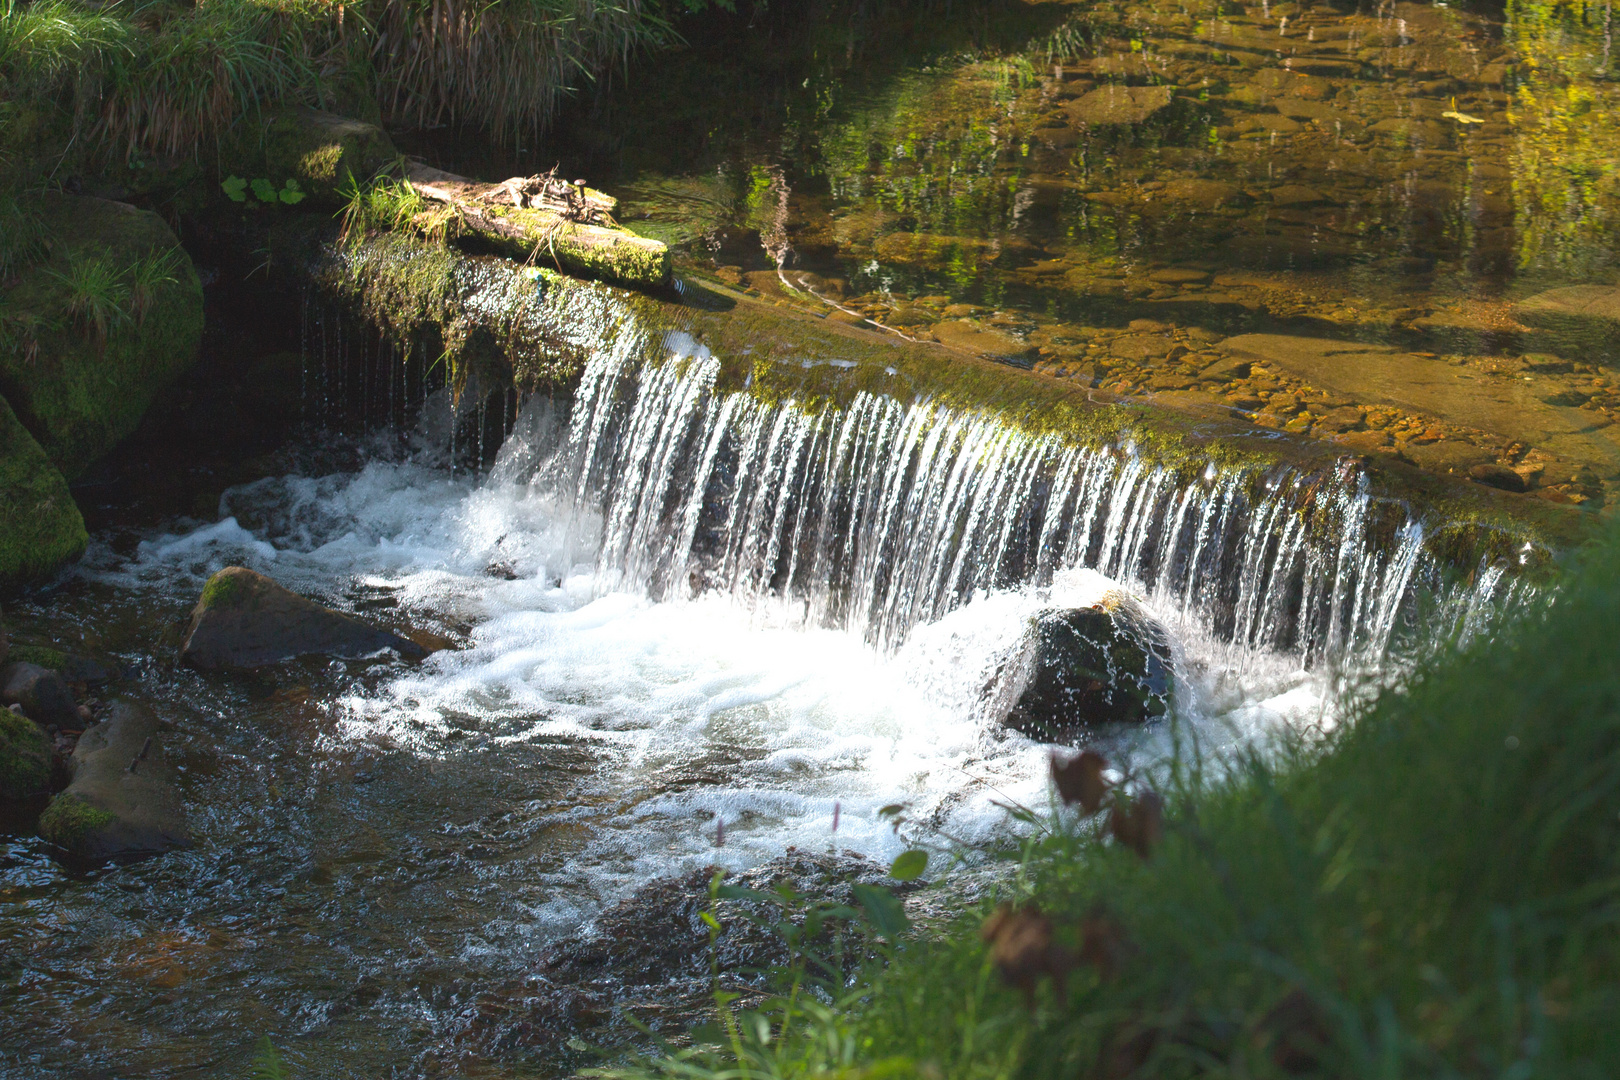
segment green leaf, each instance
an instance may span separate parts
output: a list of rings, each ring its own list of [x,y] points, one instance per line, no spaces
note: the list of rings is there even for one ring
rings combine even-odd
[[[221,182],[221,187],[227,197],[236,202],[243,202],[247,199],[245,192],[248,185],[248,181],[240,177],[233,175]]]
[[[898,856],[891,865],[890,877],[898,881],[911,881],[920,877],[926,870],[929,859],[928,853],[920,850],[909,850]]]
[[[858,884],[852,888],[855,897],[865,911],[871,926],[881,935],[893,942],[909,928],[909,922],[900,900],[889,890],[881,886]]]
[[[256,178],[251,181],[251,187],[256,197],[263,203],[278,203],[279,196],[276,188],[270,180],[262,178]]]
[[[289,178],[278,195],[280,201],[285,204],[294,205],[306,198],[306,193],[301,190],[300,186],[296,180]]]
[[[718,931],[722,929],[722,927],[718,920],[708,911],[700,913],[700,917],[704,923],[712,929]]]
[[[905,804],[887,804],[878,811],[879,818],[887,818],[896,816],[901,814],[906,808]]]

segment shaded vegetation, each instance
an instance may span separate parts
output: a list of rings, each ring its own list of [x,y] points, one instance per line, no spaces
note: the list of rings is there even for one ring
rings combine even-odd
[[[1423,666],[1402,686],[1357,709],[1352,723],[1309,742],[1213,763],[1189,748],[1165,770],[1136,774],[1139,793],[1154,774],[1166,800],[1162,839],[1151,845],[1063,809],[1025,817],[1033,829],[1010,883],[936,936],[907,939],[888,966],[870,966],[848,987],[805,1005],[785,996],[734,1022],[735,1034],[614,1075],[718,1076],[1157,1077],[1611,1076],[1620,1065],[1620,1039],[1612,1022],[1620,997],[1613,975],[1620,960],[1620,661],[1610,644],[1620,629],[1620,542],[1593,551],[1547,610]]]

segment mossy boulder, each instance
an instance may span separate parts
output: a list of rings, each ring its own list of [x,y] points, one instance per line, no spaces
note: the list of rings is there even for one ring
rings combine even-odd
[[[404,637],[366,624],[295,594],[266,576],[242,567],[229,567],[215,574],[206,584],[191,619],[181,654],[182,660],[202,670],[249,669],[309,655],[326,655],[355,658],[392,650],[410,659],[422,659],[428,651]]]
[[[134,430],[158,392],[196,362],[203,326],[202,292],[198,276],[171,229],[158,214],[103,199],[53,194],[38,199],[52,249],[47,260],[25,271],[4,298],[9,313],[36,319],[26,338],[0,353],[0,390],[62,474],[70,481]],[[84,293],[68,281],[98,262],[115,279],[102,330],[74,303]],[[166,278],[144,289],[136,286],[136,268],[167,258]]]
[[[1006,720],[1007,725],[1043,742],[1070,742],[1103,725],[1141,723],[1168,715],[1174,679],[1171,648],[1167,631],[1128,597],[1114,593],[1088,607],[1044,610],[1033,621],[1019,675],[1026,681]]]
[[[4,400],[0,398],[0,590],[9,591],[49,578],[63,565],[80,557],[88,539],[82,515],[70,495],[66,480]]]
[[[158,719],[146,708],[125,702],[114,703],[107,719],[83,734],[70,761],[74,777],[69,787],[52,801],[39,820],[40,835],[78,857],[96,861],[152,854],[192,845],[186,817],[158,740]]]
[[[364,183],[400,157],[387,133],[377,125],[307,108],[296,108],[275,113],[261,127],[248,126],[222,150],[222,173],[250,180],[267,179],[280,190],[288,179],[295,180],[307,197],[300,209],[314,205],[335,206],[345,201],[341,193],[352,183]]]
[[[45,790],[50,780],[52,759],[51,746],[43,730],[31,720],[8,710],[0,710],[0,801],[21,799]]]

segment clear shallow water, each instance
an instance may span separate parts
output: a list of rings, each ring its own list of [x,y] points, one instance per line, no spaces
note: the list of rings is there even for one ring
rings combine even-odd
[[[273,1034],[294,1064],[330,1076],[546,1069],[565,1050],[506,1037],[536,1005],[533,968],[549,944],[582,930],[594,912],[654,877],[713,864],[751,867],[794,845],[891,857],[912,840],[985,840],[1011,833],[1005,803],[1045,807],[1045,749],[985,724],[977,691],[1039,596],[1032,589],[986,593],[882,654],[853,632],[802,628],[791,609],[713,595],[661,604],[621,590],[593,562],[600,526],[527,481],[519,441],[486,479],[451,474],[430,458],[374,461],[354,473],[270,479],[227,493],[221,520],[156,531],[122,555],[98,540],[79,577],[48,608],[14,613],[138,667],[120,690],[150,701],[173,726],[164,743],[177,766],[199,848],[129,866],[79,872],[61,868],[28,836],[0,837],[0,1075],[239,1073],[259,1034]],[[368,618],[443,631],[464,644],[414,667],[392,660],[299,663],[251,677],[205,677],[166,663],[186,610],[209,572],[241,562]],[[1325,677],[1302,675],[1287,658],[1237,653],[1184,632],[1182,717],[1215,746],[1326,718]],[[902,838],[877,821],[877,808],[905,801],[919,826]],[[1162,730],[1109,752],[1149,759],[1165,750]],[[1053,589],[1079,600],[1106,583],[1084,574],[1060,578]]]

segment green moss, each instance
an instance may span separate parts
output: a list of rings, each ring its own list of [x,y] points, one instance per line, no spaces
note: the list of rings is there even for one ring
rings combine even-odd
[[[33,721],[6,710],[0,710],[0,799],[14,799],[23,798],[44,790],[49,781],[51,768],[51,747],[44,733]]]
[[[354,183],[364,183],[398,159],[398,153],[387,134],[379,126],[311,109],[290,109],[276,114],[260,125],[244,125],[241,133],[221,148],[221,171],[249,178],[266,178],[279,185],[288,179],[296,179],[312,203],[331,206],[341,205],[340,191]]]
[[[217,609],[234,607],[245,595],[246,591],[243,587],[241,577],[228,569],[215,573],[205,585],[201,595],[200,603],[206,609]]]
[[[663,330],[680,330],[706,346],[719,364],[715,390],[814,413],[849,406],[860,393],[882,395],[906,405],[925,400],[950,409],[992,416],[1032,436],[1084,447],[1124,447],[1191,484],[1212,465],[1259,493],[1259,486],[1281,464],[1324,482],[1343,468],[1344,452],[1324,442],[1256,437],[1255,428],[1135,402],[1099,400],[1084,387],[936,347],[883,336],[690,283],[681,303],[516,265],[510,260],[472,256],[397,234],[381,234],[343,251],[322,275],[326,284],[402,341],[425,333],[451,352],[480,341],[502,355],[518,385],[531,389],[568,384],[583,367],[586,349],[615,348],[619,333],[636,333],[648,363],[663,362]],[[1461,573],[1474,573],[1482,556],[1533,543],[1564,550],[1578,545],[1590,530],[1591,518],[1537,501],[1514,498],[1476,484],[1445,480],[1395,462],[1363,463],[1379,505],[1410,505],[1434,521],[1470,523],[1434,552]],[[1313,536],[1332,537],[1346,524],[1340,500],[1312,500],[1305,527]]]
[[[111,813],[92,806],[73,792],[65,792],[53,799],[39,819],[39,833],[44,839],[70,850],[77,849],[90,834],[112,823],[115,819]]]
[[[0,399],[0,589],[10,590],[48,578],[67,562],[77,559],[84,549],[88,539],[83,519],[69,492],[66,480],[4,401]]]
[[[25,272],[6,297],[9,307],[52,320],[37,333],[38,352],[31,356],[16,350],[0,355],[0,389],[57,467],[70,481],[134,430],[158,391],[195,361],[203,323],[201,286],[190,260],[181,254],[175,282],[158,286],[140,317],[113,329],[104,344],[61,315],[68,306],[68,286],[51,273],[65,273],[74,258],[103,258],[122,270],[156,253],[178,250],[178,241],[159,215],[95,198],[53,195],[43,197],[39,206],[54,248],[48,261]]]
[[[58,672],[65,668],[68,658],[63,652],[49,647],[22,645],[12,645],[9,651],[9,661],[17,663],[29,663]]]
[[[511,258],[554,264],[564,271],[633,286],[658,287],[669,281],[672,263],[668,247],[660,242],[639,236],[628,229],[573,225],[546,211],[495,207],[489,213],[523,229],[523,240],[485,233],[486,240]]]

